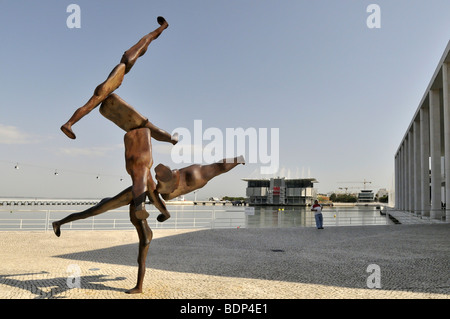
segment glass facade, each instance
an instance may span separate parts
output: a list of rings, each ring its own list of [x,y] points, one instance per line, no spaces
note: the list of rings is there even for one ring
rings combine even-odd
[[[374,192],[373,194],[372,190],[362,190],[358,195],[358,202],[373,202],[374,200]]]
[[[274,178],[269,179],[242,179],[248,183],[246,193],[249,204],[258,205],[296,205],[303,206],[312,205],[314,200],[316,197],[316,192],[312,185],[317,181],[314,179],[296,179]]]

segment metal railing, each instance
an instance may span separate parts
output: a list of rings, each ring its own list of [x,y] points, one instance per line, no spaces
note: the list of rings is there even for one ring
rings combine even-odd
[[[376,215],[368,216],[361,215],[357,216],[345,216],[346,213],[351,212],[350,210],[342,209],[331,210],[323,209],[323,220],[324,226],[344,226],[361,225],[406,224],[433,224],[446,222],[446,210],[444,209],[431,210],[431,209],[425,211],[421,210],[400,210],[393,208],[383,207],[370,213],[378,212],[379,216]],[[310,219],[311,223],[315,226],[314,214],[311,214]]]
[[[309,207],[305,207],[301,210],[290,207],[280,209],[274,208],[267,208],[254,216],[249,216],[246,227],[315,227],[316,225],[314,212],[311,212]],[[384,215],[380,214],[379,210],[372,209],[344,208],[335,209],[326,207],[322,212],[324,226],[349,226],[372,225],[381,225],[392,224],[392,221]]]
[[[272,224],[273,216],[270,215],[268,220],[258,225],[248,219],[243,210],[227,210],[223,209],[199,210],[187,209],[171,211],[171,218],[163,223],[156,222],[157,212],[150,211],[151,216],[147,220],[151,229],[192,229],[203,228],[207,229],[220,228],[267,227],[294,227],[298,226],[315,227],[314,212],[305,211],[293,217],[282,219]],[[428,224],[445,222],[446,210],[440,210],[423,212],[419,210],[413,211],[398,210],[391,208],[384,208],[357,214],[353,210],[339,208],[335,210],[323,209],[323,226],[346,226],[404,224]],[[0,209],[0,231],[15,231],[19,230],[40,231],[52,231],[52,222],[60,219],[76,211],[75,210],[29,209],[16,208],[5,210]],[[112,211],[127,216],[118,218],[108,218],[107,214],[80,220],[63,225],[60,229],[77,230],[118,230],[135,229],[128,217],[128,209]],[[433,219],[429,216],[439,216]],[[14,214],[5,218],[9,213]],[[257,223],[261,223],[259,216]],[[19,215],[16,219],[14,215]]]
[[[179,229],[202,228],[235,228],[245,226],[245,217],[243,211],[241,217],[237,216],[225,216],[224,210],[197,211],[187,216],[186,211],[179,211],[171,212],[171,218],[163,223],[157,222],[155,218],[148,218],[148,223],[151,228],[158,229]],[[54,213],[69,215],[76,211],[70,210],[35,210],[16,209],[12,210],[0,210],[0,231],[14,231],[18,230],[41,231],[45,231],[52,230],[52,222],[61,219],[55,217]],[[106,230],[129,229],[135,229],[129,218],[117,218],[95,217],[95,216],[87,219],[83,219],[68,223],[62,226],[61,229],[76,230]],[[19,218],[1,218],[1,213],[41,214],[45,214],[45,217],[37,218],[30,216]],[[128,210],[116,210],[113,212],[128,214]]]
[[[354,211],[343,209],[330,210],[324,209],[322,213],[323,217],[323,226],[351,226],[374,225],[386,225],[391,223],[388,216],[379,214],[380,215],[375,215],[375,211],[368,212],[367,215],[360,214],[356,215],[350,214]],[[311,218],[311,222],[315,227],[315,218],[314,213],[311,213],[310,220]],[[351,216],[347,216],[348,213]]]

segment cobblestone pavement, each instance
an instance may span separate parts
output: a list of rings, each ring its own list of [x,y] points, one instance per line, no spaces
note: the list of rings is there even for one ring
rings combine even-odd
[[[135,231],[63,231],[58,239],[52,232],[0,232],[0,299],[27,299],[55,298],[76,299],[141,299],[198,299],[202,298],[213,299],[294,299],[343,298],[347,299],[390,298],[450,299],[450,224],[434,224],[430,225],[403,225],[328,227],[323,230],[306,227],[297,228],[178,230],[155,229],[147,260],[147,269],[143,294],[129,295],[124,292],[135,286],[137,275],[137,235]]]

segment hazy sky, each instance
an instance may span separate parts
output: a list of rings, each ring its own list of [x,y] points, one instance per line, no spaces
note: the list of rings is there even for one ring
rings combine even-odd
[[[116,93],[157,125],[169,132],[179,127],[194,131],[194,120],[201,120],[203,129],[217,128],[225,133],[226,128],[279,128],[279,155],[280,169],[276,175],[291,177],[314,177],[320,182],[315,186],[323,193],[346,187],[363,187],[362,180],[375,190],[393,187],[394,155],[450,38],[450,2],[446,0],[357,1],[353,0],[266,0],[252,1],[248,0],[82,1],[24,1],[0,0],[0,70],[0,196],[61,197],[104,197],[114,195],[132,183],[125,169],[123,138],[125,132],[103,117],[96,109],[72,127],[78,139],[70,140],[59,130],[76,109],[84,104],[121,58],[122,54],[144,35],[158,27],[156,16],[164,16],[170,25],[133,67]],[[261,163],[249,163],[218,177],[197,193],[198,198],[227,195],[244,196],[246,184],[241,179],[247,177],[269,177],[260,174]],[[163,163],[174,168],[188,165],[172,163],[171,144],[153,141],[154,164]],[[80,28],[68,28],[66,21],[71,13],[66,10],[72,2],[80,6]],[[368,28],[369,4],[377,4],[381,10],[381,28]]]

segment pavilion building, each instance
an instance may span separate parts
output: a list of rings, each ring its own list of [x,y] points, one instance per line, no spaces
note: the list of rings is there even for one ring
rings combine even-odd
[[[315,178],[289,179],[277,177],[279,178],[255,179],[246,178],[242,180],[247,182],[246,196],[247,196],[249,205],[286,205],[305,206],[312,205],[317,196],[317,192],[314,188],[314,183],[319,183]]]

